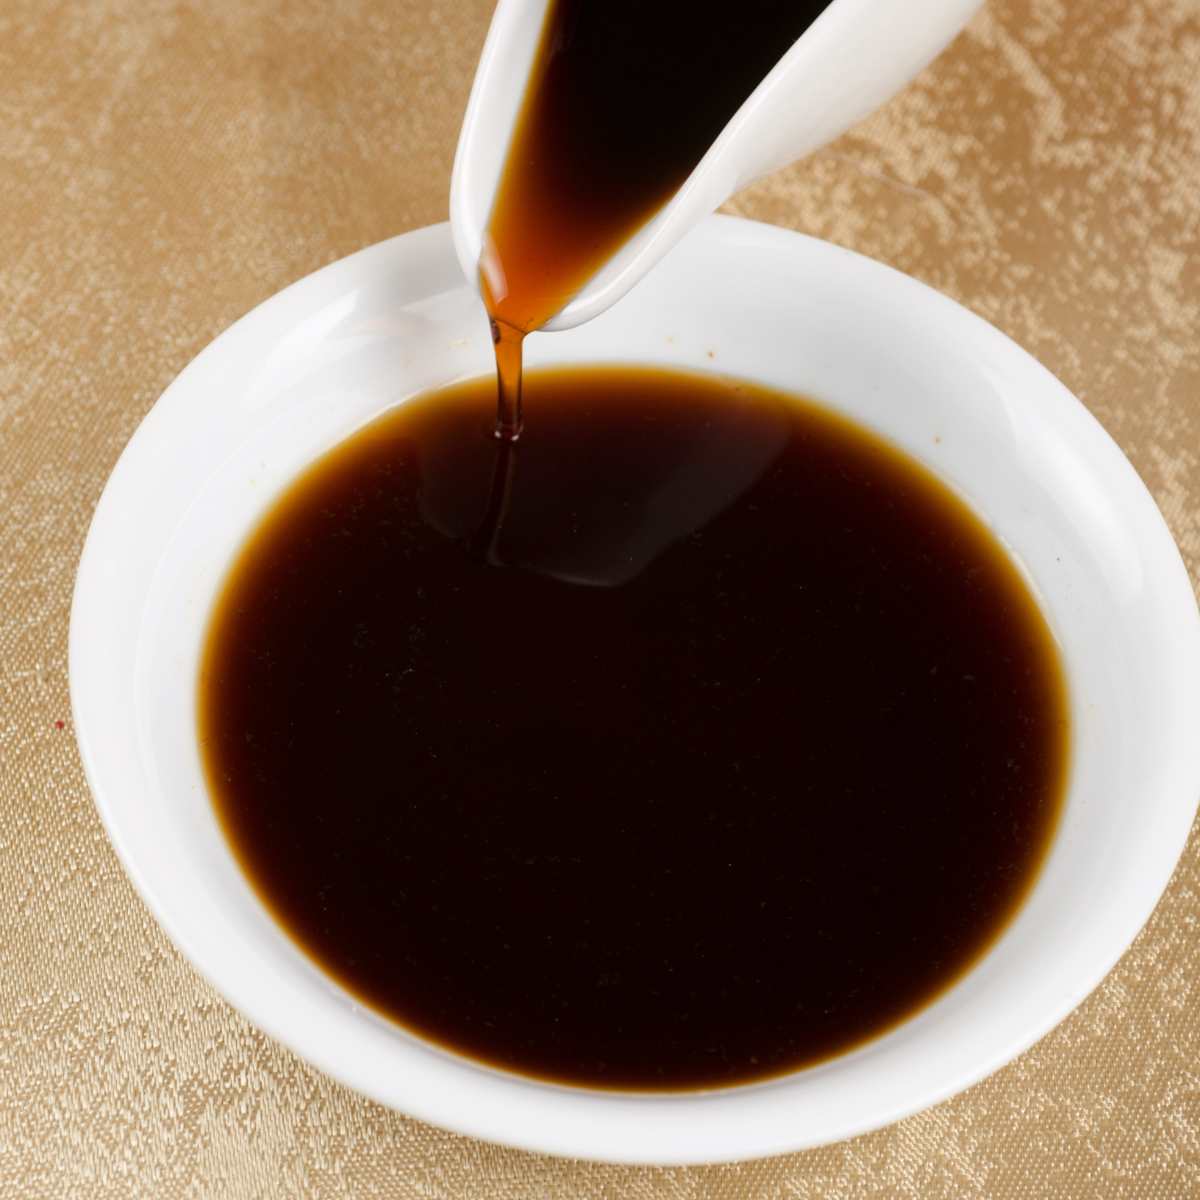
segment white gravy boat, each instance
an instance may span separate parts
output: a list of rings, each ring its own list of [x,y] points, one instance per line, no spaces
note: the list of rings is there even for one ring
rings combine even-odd
[[[840,134],[899,90],[945,46],[980,5],[981,0],[833,0],[741,105],[673,197],[607,261],[571,300],[542,327],[547,330],[565,330],[593,318],[617,301],[697,222],[753,180],[801,158]],[[450,212],[455,251],[467,277],[476,288],[483,238],[550,0],[499,0],[475,77],[458,144],[451,185]]]

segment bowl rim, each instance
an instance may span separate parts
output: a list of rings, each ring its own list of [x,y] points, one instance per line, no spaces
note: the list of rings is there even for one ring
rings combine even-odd
[[[317,270],[262,303],[211,342],[167,388],[126,445],[101,496],[80,559],[70,617],[69,670],[73,717],[86,778],[110,839],[127,873],[158,922],[197,970],[251,1022],[342,1083],[392,1107],[401,1107],[395,1096],[381,1096],[357,1063],[346,1061],[254,995],[253,984],[232,980],[217,957],[198,947],[178,909],[142,871],[138,851],[113,798],[124,782],[103,765],[97,711],[109,701],[105,678],[97,677],[95,639],[107,636],[111,616],[102,595],[119,569],[118,526],[147,430],[166,420],[169,406],[181,402],[200,363],[218,359],[232,342],[283,311],[296,311],[359,274],[392,270],[406,257],[432,254],[454,261],[449,229],[444,223],[397,236]],[[1157,832],[1156,872],[1092,962],[1086,977],[997,1052],[957,1068],[938,1086],[915,1090],[903,1103],[865,1108],[860,1117],[810,1135],[797,1122],[795,1131],[741,1129],[720,1145],[679,1134],[654,1142],[622,1143],[612,1132],[621,1122],[603,1123],[582,1135],[576,1122],[530,1128],[521,1114],[483,1103],[472,1106],[456,1088],[411,1089],[403,1096],[402,1111],[457,1132],[532,1150],[620,1163],[673,1164],[729,1161],[788,1152],[868,1132],[930,1106],[970,1086],[1015,1057],[1052,1029],[1103,979],[1150,916],[1185,845],[1200,793],[1200,746],[1173,766],[1169,818]],[[1162,517],[1132,466],[1081,403],[1054,377],[1000,331],[933,289],[891,268],[817,239],[738,218],[712,217],[682,244],[724,247],[732,252],[751,244],[778,255],[819,260],[824,270],[852,270],[930,317],[945,337],[956,337],[1015,364],[1042,404],[1072,410],[1075,429],[1105,448],[1124,487],[1139,489],[1145,503],[1123,513],[1141,544],[1152,546],[1157,586],[1171,595],[1177,655],[1172,686],[1188,712],[1200,718],[1200,616],[1186,569]],[[706,1104],[728,1108],[745,1090],[639,1095],[578,1091],[504,1075],[511,1086],[579,1098],[587,1105],[620,1095],[623,1123],[646,1121],[666,1103],[699,1113]],[[789,1080],[786,1076],[751,1088],[772,1088]]]

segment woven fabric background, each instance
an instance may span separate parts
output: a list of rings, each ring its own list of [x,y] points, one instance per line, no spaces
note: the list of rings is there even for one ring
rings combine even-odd
[[[929,1200],[1200,1196],[1200,838],[1194,837],[1152,921],[1108,980],[1066,1023],[1020,1059],[966,1094],[881,1132],[803,1154],[721,1168],[625,1169],[542,1158],[452,1136],[376,1106],[325,1078],[248,1026],[176,954],[127,882],[104,835],[82,776],[68,709],[66,633],[74,570],[95,501],[124,443],[165,385],[214,334],[286,283],[346,253],[406,229],[444,219],[454,142],[491,4],[476,0],[4,0],[0,27],[0,1198],[371,1197],[502,1200],[893,1197]],[[736,199],[732,210],[828,237],[917,275],[999,325],[1075,389],[1128,453],[1160,504],[1195,578],[1200,550],[1200,0],[993,0],[949,50],[896,100],[835,145]]]

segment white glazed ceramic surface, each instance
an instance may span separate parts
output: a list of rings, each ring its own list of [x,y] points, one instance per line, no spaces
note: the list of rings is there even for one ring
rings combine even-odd
[[[696,223],[753,180],[806,155],[833,139],[890,97],[919,72],[960,30],[983,0],[833,0],[741,106],[671,201],[617,253],[544,328],[560,331],[590,320],[618,300]],[[458,144],[451,186],[451,221],[458,257],[468,279],[476,280],[483,236],[549,0],[499,0],[475,77]]]
[[[458,1059],[364,1009],[309,962],[265,912],[232,859],[206,797],[195,735],[196,670],[202,635],[221,577],[238,545],[280,489],[309,461],[359,426],[420,390],[490,370],[490,342],[480,303],[462,278],[446,225],[418,231],[362,251],[286,289],[225,332],[174,381],[132,439],[103,493],[80,565],[71,624],[71,692],[85,768],[113,842],[149,906],[190,960],[252,1021],[340,1080],[393,1107],[465,1133],[549,1152],[612,1160],[684,1163],[765,1155],[844,1138],[931,1104],[988,1074],[1052,1027],[1103,977],[1149,915],[1184,844],[1200,786],[1200,624],[1186,573],[1158,511],[1127,461],[1095,421],[1043,368],[990,326],[918,283],[848,251],[765,226],[718,217],[701,224],[627,299],[584,328],[531,339],[530,362],[623,360],[717,370],[809,394],[885,436],[933,469],[979,510],[1024,567],[1060,641],[1069,677],[1074,730],[1073,766],[1063,825],[1031,898],[985,960],[936,1003],[881,1039],[811,1070],[735,1090],[664,1096],[595,1093],[533,1082]]]

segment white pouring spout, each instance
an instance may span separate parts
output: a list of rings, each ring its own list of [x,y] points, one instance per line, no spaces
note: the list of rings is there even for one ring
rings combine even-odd
[[[593,318],[619,300],[695,224],[752,181],[803,157],[836,137],[893,95],[941,51],[978,8],[982,0],[833,0],[790,48],[734,114],[672,198],[622,246],[542,328],[549,331],[568,329]],[[499,0],[475,77],[458,144],[451,185],[450,212],[455,250],[466,276],[476,288],[484,236],[550,0]]]

